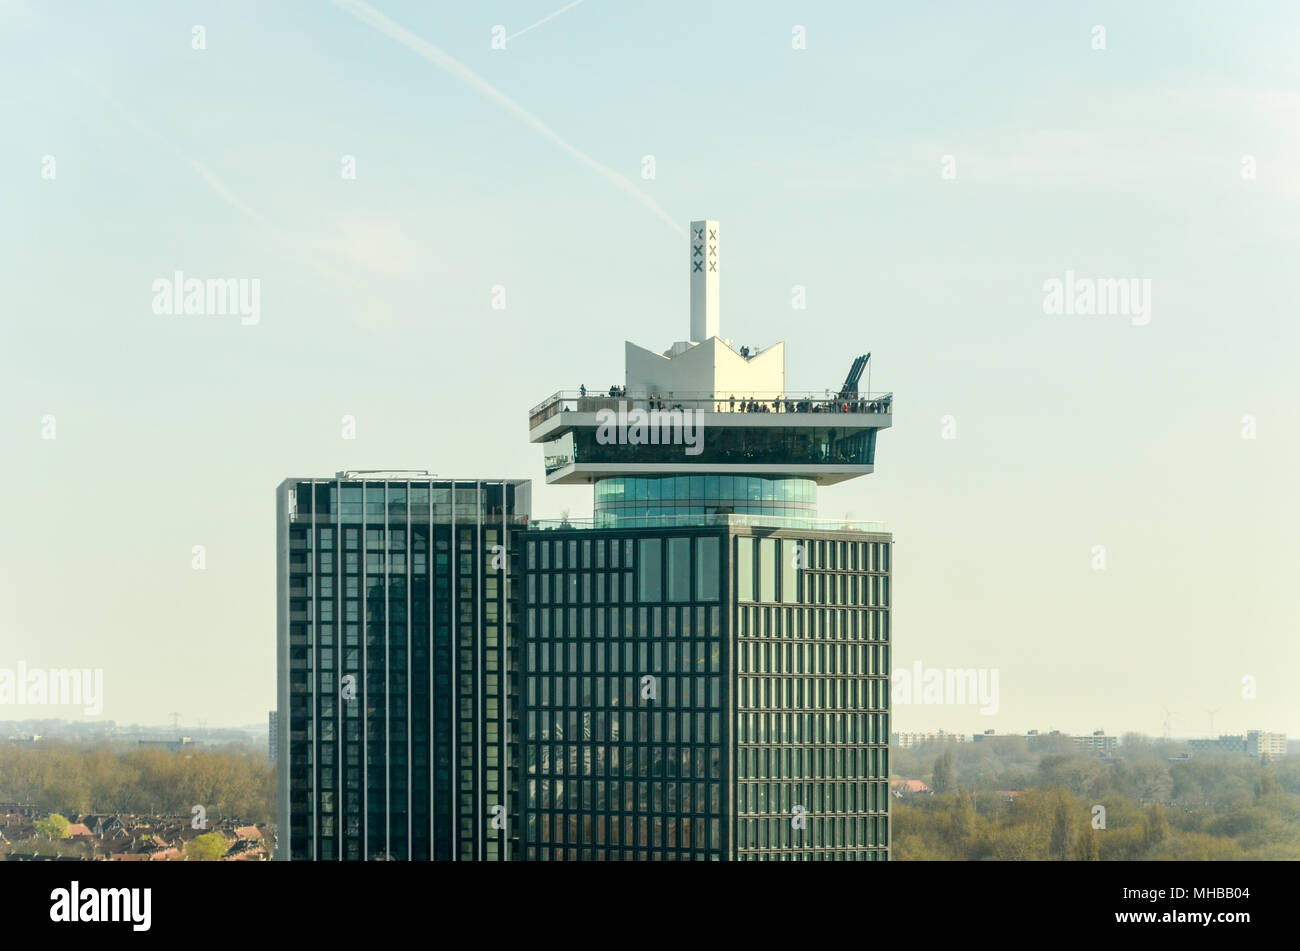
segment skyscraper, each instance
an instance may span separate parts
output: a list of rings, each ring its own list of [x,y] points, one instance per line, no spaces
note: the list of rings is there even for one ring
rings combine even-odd
[[[517,480],[439,480],[425,472],[339,472],[333,479],[287,479],[277,491],[280,859],[305,860],[415,859],[490,860],[508,856],[511,830],[504,822],[511,782],[511,691],[512,565],[529,511],[529,482]]]
[[[824,522],[816,517],[816,488],[872,472],[877,433],[892,422],[892,396],[858,393],[868,354],[855,360],[836,393],[791,393],[785,386],[783,344],[753,352],[719,336],[720,229],[716,221],[694,221],[689,250],[691,337],[660,353],[626,343],[626,382],[603,392],[558,392],[530,411],[530,439],[543,445],[547,483],[593,485],[592,523],[534,523],[526,536],[524,622],[521,638],[522,849],[524,859],[883,859],[888,857],[888,780],[891,536],[877,525]]]
[[[278,492],[281,857],[297,859],[490,859],[559,860],[886,859],[889,850],[888,781],[891,537],[879,524],[818,519],[816,489],[872,472],[878,432],[892,423],[892,396],[858,391],[870,355],[858,356],[835,391],[795,393],[785,389],[784,344],[755,351],[719,336],[719,223],[695,221],[690,240],[691,338],[658,353],[627,342],[625,382],[602,392],[559,392],[529,411],[530,440],[543,445],[547,483],[592,485],[593,517],[586,521],[530,522],[527,481],[444,481],[423,472],[344,472],[331,479],[289,479]]]

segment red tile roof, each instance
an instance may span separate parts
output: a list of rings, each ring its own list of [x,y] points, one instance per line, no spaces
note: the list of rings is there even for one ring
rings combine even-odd
[[[892,781],[890,785],[892,789],[904,789],[910,792],[926,792],[930,790],[927,784],[920,780],[913,779],[911,780],[898,780]]]

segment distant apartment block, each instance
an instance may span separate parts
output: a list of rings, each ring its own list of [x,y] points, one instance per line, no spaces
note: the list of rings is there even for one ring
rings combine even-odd
[[[1194,739],[1187,742],[1191,753],[1207,753],[1211,752],[1244,754],[1267,761],[1286,757],[1288,748],[1286,734],[1255,730],[1242,735],[1221,735],[1217,738]]]
[[[972,738],[972,742],[980,742],[988,740],[1016,738],[1025,740],[1030,751],[1035,752],[1065,748],[1073,738],[1057,730],[1046,733],[1036,730],[1031,730],[1024,734],[996,734],[994,730],[989,729],[980,734],[975,734]]]
[[[1246,734],[1247,754],[1266,760],[1285,758],[1288,751],[1287,734],[1261,731],[1250,731]]]
[[[1097,730],[1090,736],[1076,736],[1070,737],[1077,752],[1095,754],[1104,756],[1114,754],[1119,748],[1119,737],[1105,735],[1104,730]]]
[[[1031,730],[1024,734],[996,734],[994,730],[989,729],[971,738],[975,742],[1012,737],[1017,737],[1025,739],[1030,752],[1040,752],[1071,749],[1077,752],[1105,756],[1117,753],[1120,743],[1119,737],[1106,735],[1104,730],[1096,730],[1093,734],[1084,736],[1072,736],[1058,730],[1044,733],[1038,730]]]
[[[967,741],[966,735],[959,733],[949,733],[941,730],[936,732],[923,733],[919,732],[906,733],[896,732],[891,735],[891,745],[903,749],[913,748],[932,743],[963,743]]]

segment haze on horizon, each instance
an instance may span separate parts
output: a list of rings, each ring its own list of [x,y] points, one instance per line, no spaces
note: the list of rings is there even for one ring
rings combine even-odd
[[[275,487],[284,477],[396,465],[456,476],[533,478],[535,516],[590,512],[590,490],[544,486],[540,448],[527,443],[526,410],[556,390],[621,383],[624,340],[661,350],[687,334],[684,225],[693,218],[718,218],[728,235],[721,279],[722,335],[759,347],[785,340],[790,387],[837,388],[853,354],[871,352],[872,389],[895,392],[894,426],[880,436],[875,474],[820,492],[822,515],[883,520],[894,534],[894,667],[998,669],[1000,709],[922,704],[895,708],[893,731],[1161,733],[1167,710],[1180,736],[1237,733],[1256,728],[1300,736],[1297,448],[1300,191],[1300,10],[1272,4],[1091,5],[1086,13],[1023,2],[988,11],[953,2],[914,8],[792,11],[786,4],[583,4],[541,24],[561,0],[523,0],[467,10],[415,3],[140,3],[130,8],[0,0],[1,278],[0,453],[6,463],[0,522],[0,665],[104,670],[104,720],[229,726],[262,722],[275,702]],[[156,315],[152,284],[179,271],[197,277],[260,280],[260,319]],[[1149,323],[1118,314],[1044,313],[1044,284],[1067,278],[1151,281]],[[0,719],[75,718],[73,708],[2,705]],[[528,31],[491,50],[493,25]],[[342,416],[356,417],[356,439],[341,437]],[[1105,25],[1106,49],[1092,49],[1093,26]]]

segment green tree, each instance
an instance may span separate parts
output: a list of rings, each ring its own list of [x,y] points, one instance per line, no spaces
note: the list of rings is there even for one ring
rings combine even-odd
[[[1077,838],[1073,858],[1077,861],[1099,861],[1099,839],[1100,831],[1092,829],[1089,824]]]
[[[1070,860],[1075,846],[1075,818],[1071,813],[1070,797],[1062,792],[1058,795],[1053,817],[1050,845],[1051,858],[1060,861]]]
[[[966,789],[958,788],[950,808],[951,832],[952,844],[958,856],[963,858],[967,857],[968,847],[976,832],[978,819],[971,795]]]
[[[1256,784],[1256,799],[1262,799],[1283,791],[1282,786],[1276,775],[1267,771],[1262,771]]]
[[[1064,786],[1076,795],[1084,795],[1090,793],[1107,766],[1097,758],[1072,753],[1067,755],[1046,755],[1040,761],[1036,785],[1045,787]]]
[[[196,861],[216,861],[223,857],[229,849],[229,841],[218,832],[214,831],[194,838],[186,844],[185,853],[187,860]]]
[[[38,833],[48,840],[62,840],[70,837],[69,829],[71,822],[61,814],[55,813],[44,819],[39,819],[35,821],[34,825]]]
[[[1143,846],[1148,852],[1162,843],[1169,837],[1170,831],[1169,824],[1161,806],[1157,804],[1150,807],[1144,820],[1143,827]]]
[[[954,755],[951,749],[948,749],[935,761],[931,784],[934,792],[940,794],[949,792],[953,789],[955,781],[955,766]]]

